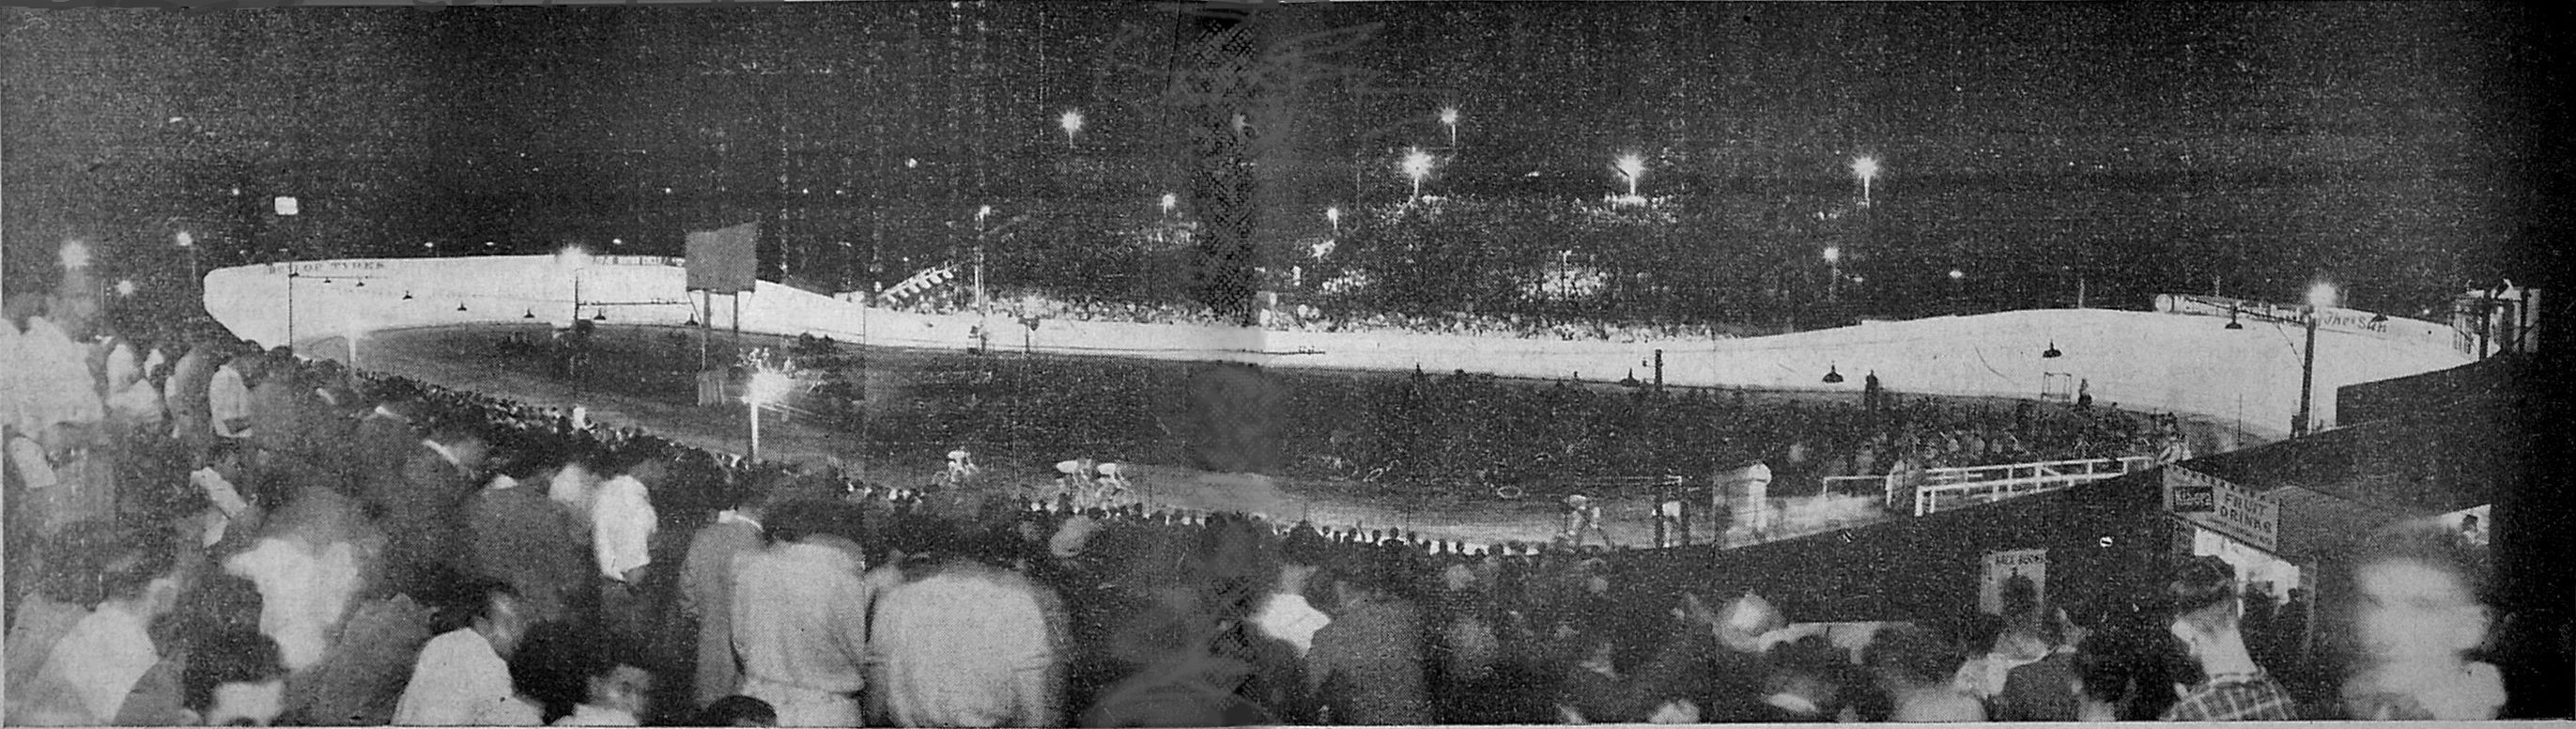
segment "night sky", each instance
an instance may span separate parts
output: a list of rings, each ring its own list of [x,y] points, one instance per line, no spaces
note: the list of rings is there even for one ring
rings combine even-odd
[[[2478,4],[1570,3],[1371,3],[1273,8],[1255,16],[1267,49],[1261,95],[1243,110],[1260,131],[1257,237],[1277,241],[1320,235],[1326,205],[1356,209],[1400,203],[1410,187],[1395,161],[1411,145],[1442,157],[1424,191],[1461,197],[1595,199],[1625,189],[1609,161],[1628,152],[1649,160],[1640,192],[1674,200],[1692,216],[1773,221],[1710,234],[1708,243],[1794,258],[1816,239],[1809,215],[1854,210],[1853,156],[1882,159],[1869,210],[1834,231],[1889,313],[1909,314],[1951,267],[1969,271],[1981,306],[2063,305],[2066,274],[2088,277],[2098,305],[2141,307],[2150,293],[2185,290],[2290,301],[2313,276],[2343,283],[2354,305],[2412,314],[2471,284],[2538,280],[2569,227],[2565,198],[2566,46],[2561,12]],[[176,229],[208,242],[209,265],[292,257],[545,252],[573,243],[604,252],[676,254],[685,230],[768,218],[763,269],[854,288],[951,255],[977,205],[1031,218],[1022,245],[1071,245],[1155,222],[1162,192],[1190,192],[1186,123],[1164,92],[1183,59],[1171,11],[1143,4],[932,3],[660,8],[9,11],[5,64],[6,270],[12,291],[49,280],[58,241],[87,240],[126,276],[169,275]],[[265,213],[270,195],[296,195],[306,212],[291,219]],[[1056,121],[1069,108],[1086,116],[1070,143]],[[1457,146],[1434,114],[1458,107]]]

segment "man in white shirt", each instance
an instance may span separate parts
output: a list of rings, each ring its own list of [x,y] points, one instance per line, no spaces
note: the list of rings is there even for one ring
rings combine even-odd
[[[461,588],[441,611],[443,619],[469,623],[434,637],[423,649],[398,704],[393,723],[410,726],[525,726],[541,724],[538,709],[516,697],[507,662],[530,627],[508,585],[484,578]]]
[[[1045,596],[1025,578],[989,563],[997,554],[980,559],[953,556],[928,569],[929,573],[893,589],[877,608],[874,647],[883,660],[888,707],[896,722],[905,726],[1048,726],[1055,725],[1056,659]]]
[[[603,617],[612,633],[641,639],[652,631],[653,598],[642,590],[645,568],[651,564],[650,544],[659,520],[648,496],[647,472],[659,465],[649,461],[623,470],[599,485],[590,502],[589,521],[595,560],[602,576],[599,595]]]
[[[866,686],[868,589],[860,578],[866,563],[854,535],[860,519],[858,507],[837,502],[810,502],[781,507],[769,527],[777,545],[736,559],[731,611],[734,647],[742,659],[742,694],[770,703],[777,711],[780,726],[857,726],[862,718],[858,695]]]
[[[658,517],[651,503],[646,485],[631,472],[618,475],[601,483],[590,503],[589,515],[595,553],[602,575],[610,580],[631,584],[638,576],[637,572],[650,564],[649,543],[657,527]]]

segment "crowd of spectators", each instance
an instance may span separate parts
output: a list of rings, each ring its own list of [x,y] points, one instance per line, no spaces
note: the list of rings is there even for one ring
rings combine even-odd
[[[2184,435],[2173,418],[2103,407],[1965,402],[1903,397],[1871,387],[1860,399],[1786,399],[1725,390],[1674,387],[1661,394],[1632,380],[1627,388],[1561,381],[1547,387],[1527,387],[1488,375],[1460,372],[1441,376],[1418,372],[1408,377],[1365,380],[1350,388],[1314,388],[1292,393],[1291,398],[1332,398],[1335,402],[1300,403],[1299,411],[1348,413],[1348,417],[1292,429],[1293,452],[1317,454],[1307,466],[1329,474],[1380,473],[1379,481],[1501,484],[1584,477],[1682,475],[1696,478],[1750,461],[1765,461],[1777,475],[1773,495],[1795,494],[1840,476],[1877,476],[1935,468],[2160,455],[2179,447]]]
[[[1623,322],[1594,318],[1550,318],[1519,314],[1499,315],[1456,312],[1444,315],[1413,315],[1390,312],[1338,312],[1306,304],[1290,304],[1261,313],[1260,326],[1269,330],[1345,333],[1375,332],[1633,343],[1661,341],[1705,341],[1764,333],[1744,327],[1667,320]],[[1207,307],[1181,304],[1057,299],[1038,292],[1013,291],[996,293],[988,304],[994,316],[1055,320],[1224,327],[1238,325]],[[903,299],[894,306],[906,312],[935,315],[970,314],[978,311],[971,291],[951,288],[926,292]]]
[[[2366,551],[2347,570],[2370,601],[2346,627],[2355,658],[2323,669],[2289,648],[2269,602],[2243,599],[2224,564],[2188,563],[2145,596],[2097,595],[2044,607],[2022,592],[1997,620],[1933,618],[1886,627],[1857,650],[1812,634],[1757,594],[1715,594],[1627,564],[1630,553],[1463,545],[1262,518],[1024,501],[997,475],[915,486],[858,483],[829,464],[757,464],[504,399],[362,372],[209,333],[152,341],[76,336],[36,316],[6,328],[9,570],[8,719],[12,724],[635,725],[1083,726],[2173,718],[2494,718],[2505,699],[2477,595],[2481,565],[2448,542],[2413,540]],[[1859,410],[1799,406],[1783,433],[1864,417],[1891,443],[1999,419],[1902,404]],[[1671,416],[1712,423],[1742,404],[1702,395]],[[1431,389],[1492,385],[1415,378],[1413,401],[1480,402]]]

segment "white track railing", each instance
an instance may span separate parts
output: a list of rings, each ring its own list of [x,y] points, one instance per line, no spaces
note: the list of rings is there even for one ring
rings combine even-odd
[[[1986,466],[1925,469],[1913,492],[1913,513],[1918,516],[2065,488],[2069,486],[2120,476],[2153,466],[2156,460],[2148,455],[2113,458],[2079,459]],[[1898,485],[1887,476],[1849,476],[1824,479],[1825,493],[1848,494],[1883,493],[1894,508]]]

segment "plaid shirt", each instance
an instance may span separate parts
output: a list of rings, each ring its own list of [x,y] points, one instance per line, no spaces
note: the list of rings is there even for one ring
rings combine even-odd
[[[2295,701],[2278,681],[2258,673],[2250,676],[2235,676],[2198,686],[2160,717],[2167,721],[2245,721],[2298,720],[2300,715]]]

